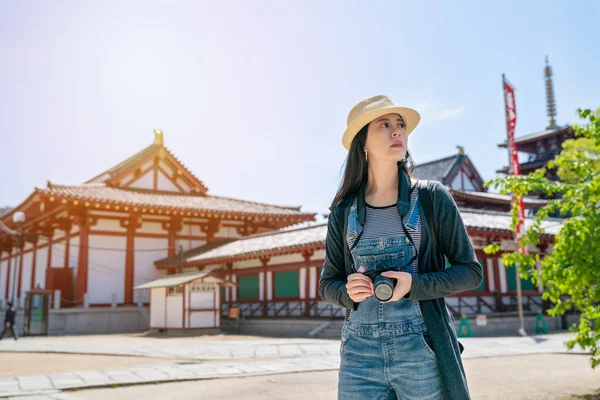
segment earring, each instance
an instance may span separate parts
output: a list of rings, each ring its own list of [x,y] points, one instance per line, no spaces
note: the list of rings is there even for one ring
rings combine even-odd
[[[368,161],[368,153],[369,152],[365,151],[365,161],[369,162]]]

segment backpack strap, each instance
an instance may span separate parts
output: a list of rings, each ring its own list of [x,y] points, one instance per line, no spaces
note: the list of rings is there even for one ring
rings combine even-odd
[[[427,188],[429,181],[422,181],[420,182],[418,195],[423,209],[425,219],[427,222],[428,226],[434,246],[437,250],[437,238],[433,215],[433,206],[430,194]]]

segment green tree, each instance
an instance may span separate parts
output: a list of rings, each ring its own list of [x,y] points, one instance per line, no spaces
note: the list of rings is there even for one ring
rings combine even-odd
[[[485,184],[494,187],[504,194],[513,193],[519,199],[530,192],[558,196],[537,212],[530,227],[523,232],[520,247],[524,248],[529,244],[536,245],[544,231],[541,222],[550,215],[558,213],[567,217],[563,220],[561,229],[554,239],[554,246],[550,253],[541,260],[541,274],[537,273],[536,265],[539,255],[512,253],[507,253],[502,256],[505,265],[518,264],[521,277],[532,280],[535,284],[544,283],[543,298],[551,301],[554,307],[547,312],[551,316],[558,316],[573,308],[581,313],[580,324],[570,328],[577,336],[566,344],[570,350],[576,345],[591,352],[591,364],[593,369],[600,364],[600,108],[594,112],[590,110],[577,110],[584,123],[575,127],[576,138],[565,141],[561,152],[546,167],[556,168],[561,181],[552,181],[546,178],[547,169],[542,167],[530,175],[498,177]],[[511,228],[514,232],[518,219],[518,208],[513,205]],[[499,244],[492,244],[484,250],[491,255],[499,250]]]

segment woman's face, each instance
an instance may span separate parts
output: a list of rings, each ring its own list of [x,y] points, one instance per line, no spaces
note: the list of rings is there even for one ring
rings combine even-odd
[[[369,124],[367,133],[367,137],[364,150],[368,152],[368,158],[369,162],[376,159],[378,160],[399,161],[405,157],[406,153],[408,137],[405,127],[405,123],[400,115],[391,113],[378,118]]]

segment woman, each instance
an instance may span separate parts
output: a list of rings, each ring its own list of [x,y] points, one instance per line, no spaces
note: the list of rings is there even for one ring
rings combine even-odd
[[[349,152],[342,184],[332,203],[328,224],[325,261],[320,280],[319,293],[324,300],[347,309],[342,335],[338,393],[339,399],[470,399],[461,357],[462,345],[457,341],[452,318],[446,308],[444,297],[454,293],[478,287],[483,279],[482,267],[478,262],[455,203],[448,191],[442,184],[417,180],[409,176],[414,166],[407,147],[409,135],[421,120],[419,114],[410,108],[396,107],[387,96],[376,96],[358,103],[350,112],[342,143]],[[445,269],[445,256],[451,266]]]

